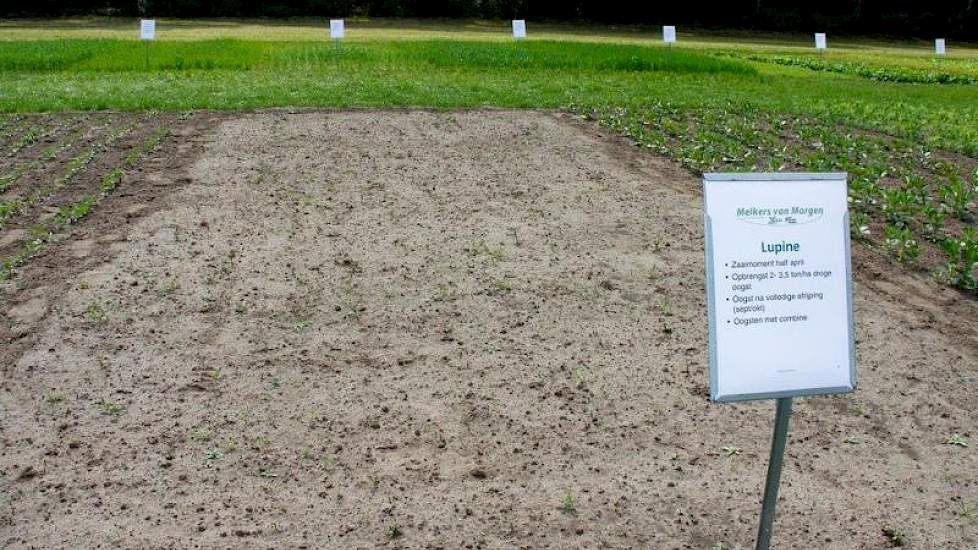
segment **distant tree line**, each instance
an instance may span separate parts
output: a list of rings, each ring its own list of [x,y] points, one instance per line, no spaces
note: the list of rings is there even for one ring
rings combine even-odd
[[[30,2],[0,1],[0,16],[52,16],[89,14],[164,17],[276,17],[309,16],[435,17],[468,18],[588,21],[606,23],[671,24],[692,26],[811,32],[815,30],[840,33],[930,37],[939,36],[978,40],[978,0],[714,0],[710,1],[560,0],[175,0],[34,0]]]

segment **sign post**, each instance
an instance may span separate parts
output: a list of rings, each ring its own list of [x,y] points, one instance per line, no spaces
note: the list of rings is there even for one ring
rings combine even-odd
[[[333,52],[334,62],[339,62],[341,51],[341,42],[345,36],[345,21],[342,19],[331,19],[329,23],[330,31],[330,37],[333,43]]]
[[[827,40],[826,33],[815,33],[815,46],[818,51],[821,52],[827,49]]]
[[[144,42],[145,63],[145,67],[149,69],[149,42],[155,40],[156,21],[151,19],[143,19],[140,23],[140,39]]]
[[[345,24],[343,19],[330,19],[330,35],[331,39],[335,41],[342,40],[345,35]]]
[[[770,544],[793,397],[850,392],[856,388],[847,184],[846,173],[758,173],[752,174],[705,174],[704,194],[711,400],[721,403],[776,398],[777,408],[769,467],[766,481],[756,549],[767,550]]]
[[[774,433],[772,440],[772,446],[762,505],[761,517],[758,532],[756,549],[761,550],[766,550],[770,547],[770,543],[775,515],[775,510],[787,437],[792,404],[792,397],[786,397],[777,399]]]
[[[521,40],[526,38],[526,24],[525,20],[512,20],[512,30],[514,39]]]
[[[946,56],[946,40],[943,38],[939,38],[935,40],[935,51],[936,55],[941,56]]]
[[[676,26],[663,26],[662,35],[663,33],[663,42],[670,46],[677,42],[676,33]]]

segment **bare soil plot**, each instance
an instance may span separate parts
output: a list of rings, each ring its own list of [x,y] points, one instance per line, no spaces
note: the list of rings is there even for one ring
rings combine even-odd
[[[147,157],[83,224],[68,224],[58,242],[28,263],[3,288],[3,387],[0,391],[0,541],[8,548],[697,548],[749,546],[753,540],[773,418],[771,403],[719,406],[708,403],[700,183],[691,174],[559,113],[479,111],[453,113],[364,111],[166,116],[175,134]],[[856,281],[860,390],[853,395],[803,399],[795,407],[777,527],[777,548],[885,548],[884,526],[901,530],[911,548],[970,548],[978,544],[976,448],[946,444],[953,433],[975,441],[978,347],[976,303],[860,251]]]

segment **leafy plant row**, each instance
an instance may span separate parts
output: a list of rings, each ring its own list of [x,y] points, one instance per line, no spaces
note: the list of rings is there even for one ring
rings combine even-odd
[[[18,252],[0,263],[0,281],[10,280],[16,269],[24,265],[29,259],[47,248],[67,226],[76,223],[89,215],[98,204],[115,190],[122,181],[127,170],[132,168],[147,153],[157,149],[169,133],[168,127],[161,127],[146,142],[130,151],[123,163],[107,173],[101,179],[98,193],[85,196],[73,203],[59,208],[56,214],[49,221],[38,224],[31,228],[28,238],[21,242]]]
[[[72,182],[79,172],[87,166],[102,152],[131,131],[136,124],[132,123],[115,130],[80,154],[74,157],[68,161],[65,171],[51,183],[34,191],[26,196],[13,198],[0,202],[0,229],[13,216],[26,207],[37,203]]]
[[[265,42],[223,39],[190,42],[166,41],[143,45],[131,40],[77,39],[73,40],[49,40],[0,43],[0,72],[111,72],[243,70],[324,66],[398,66],[483,69],[542,69],[588,71],[600,70],[629,72],[724,73],[752,75],[757,71],[751,64],[692,51],[635,45],[539,41],[521,43],[436,40],[366,44],[336,44],[313,42]]]
[[[642,146],[678,160],[695,172],[720,171],[845,171],[850,175],[849,196],[853,236],[904,263],[929,270],[944,283],[978,294],[978,230],[976,226],[976,202],[978,198],[978,169],[969,173],[962,167],[969,159],[940,156],[918,142],[839,126],[814,119],[764,111],[748,107],[682,107],[662,102],[627,108],[605,106],[575,107],[584,117],[596,119]]]
[[[847,61],[832,61],[810,57],[798,56],[752,54],[747,55],[723,54],[749,60],[786,66],[799,67],[815,71],[837,73],[858,76],[876,81],[886,82],[942,84],[978,84],[978,76],[967,74],[956,74],[944,71],[895,66],[889,67],[875,66],[867,63]]]

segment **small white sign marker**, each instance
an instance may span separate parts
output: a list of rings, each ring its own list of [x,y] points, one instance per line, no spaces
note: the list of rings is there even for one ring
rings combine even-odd
[[[331,39],[338,40],[343,39],[345,35],[345,25],[343,19],[330,19],[330,35]]]
[[[155,40],[156,25],[156,21],[151,19],[142,19],[140,25],[140,40]]]
[[[667,44],[673,44],[677,42],[676,33],[676,26],[663,26],[662,32],[663,38],[663,42]]]
[[[512,20],[512,27],[513,37],[516,39],[522,39],[526,38],[526,25],[525,20]]]
[[[946,42],[944,38],[939,38],[935,40],[935,50],[936,54],[941,56],[946,55]]]
[[[825,33],[815,33],[815,46],[817,50],[827,50],[827,38]]]

